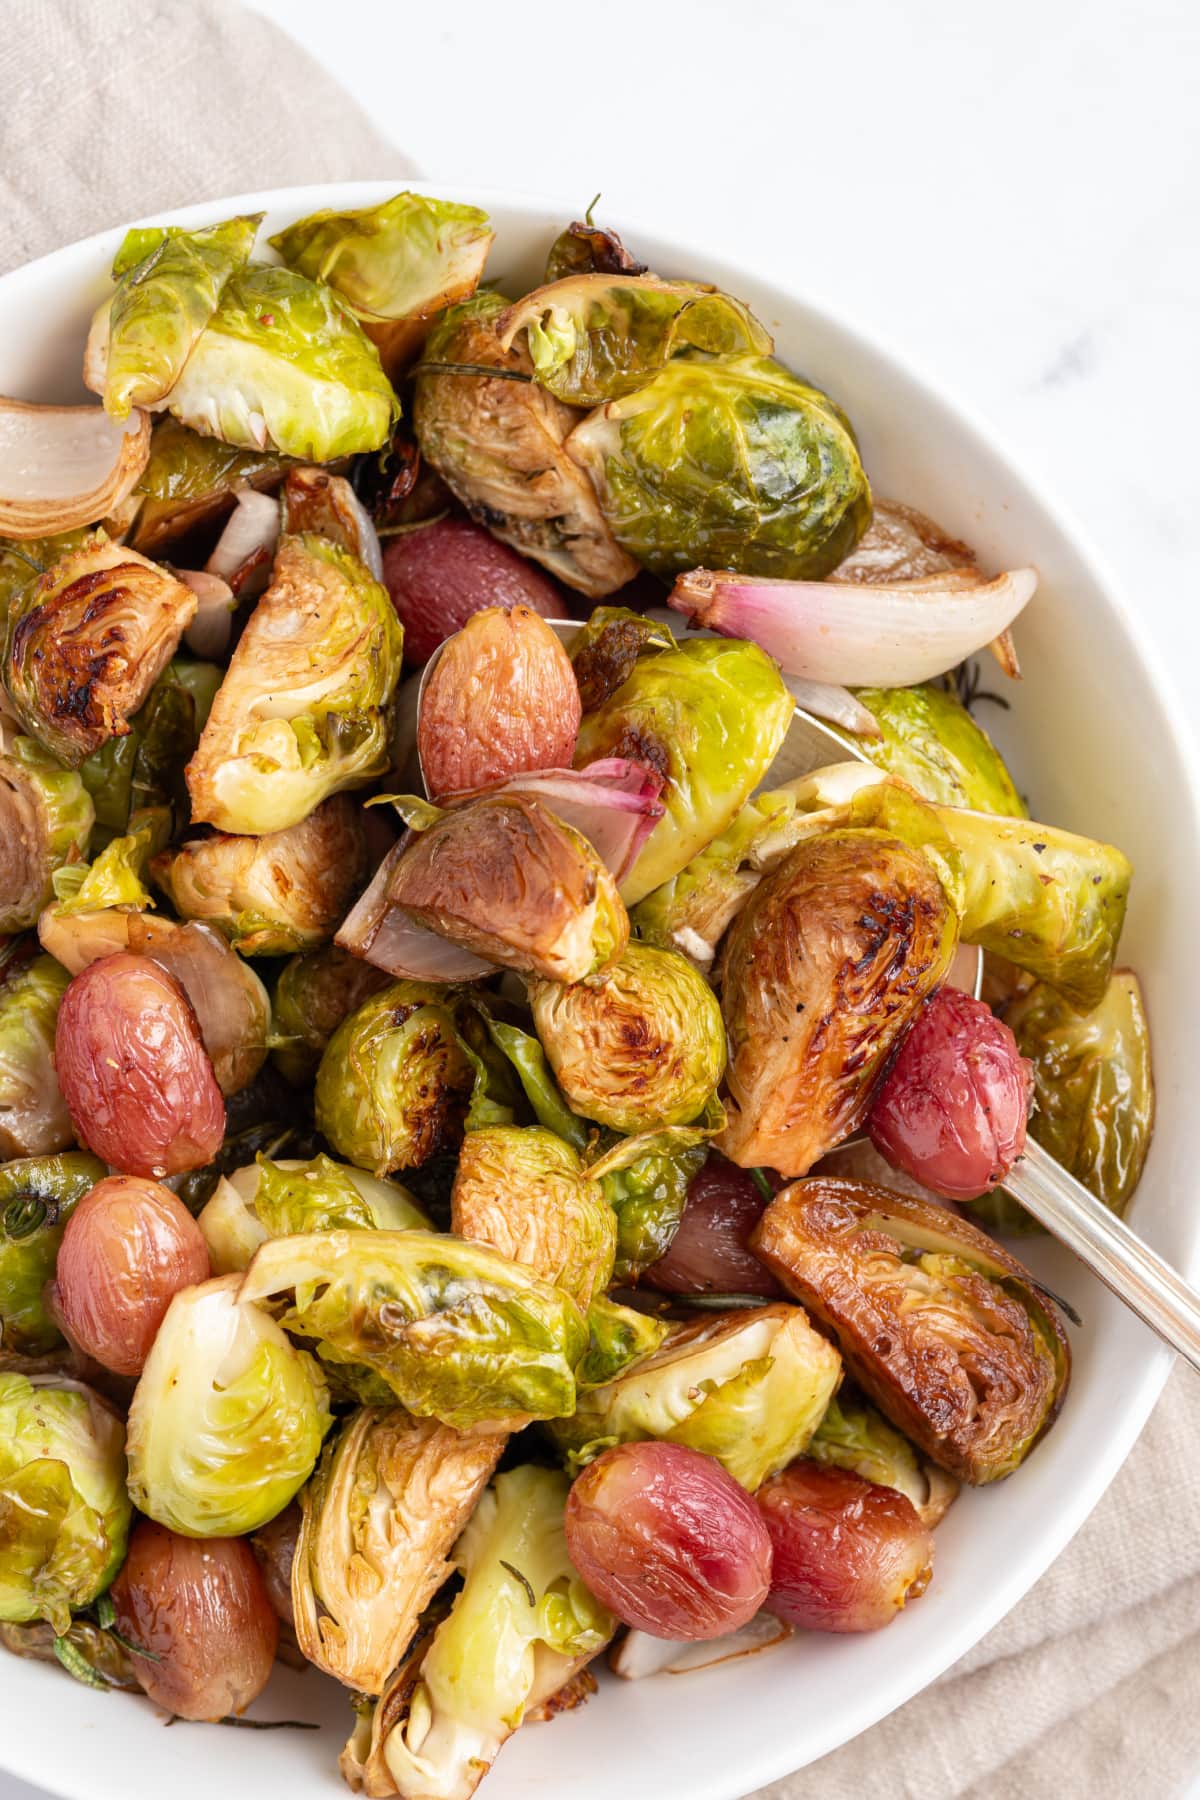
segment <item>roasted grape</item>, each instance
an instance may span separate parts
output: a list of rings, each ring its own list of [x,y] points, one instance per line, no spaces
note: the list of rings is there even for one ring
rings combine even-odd
[[[746,1243],[761,1216],[765,1202],[752,1175],[713,1151],[690,1184],[683,1217],[666,1254],[644,1272],[642,1283],[663,1292],[683,1294],[715,1293],[777,1297],[782,1290]]]
[[[405,630],[405,662],[422,665],[448,636],[459,630],[473,614],[487,607],[527,606],[546,618],[569,616],[560,589],[551,578],[482,528],[465,519],[450,517],[400,533],[388,543],[383,560],[384,580]]]

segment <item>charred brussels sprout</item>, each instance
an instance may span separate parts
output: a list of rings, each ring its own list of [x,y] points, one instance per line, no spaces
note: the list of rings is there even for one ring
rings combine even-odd
[[[511,1733],[558,1693],[612,1637],[617,1622],[581,1582],[568,1556],[563,1521],[569,1484],[556,1471],[525,1465],[499,1476],[484,1494],[454,1550],[453,1561],[464,1580],[450,1610],[429,1636],[417,1641],[371,1713],[364,1713],[340,1763],[349,1784],[375,1794],[396,1794],[416,1800],[435,1793],[450,1800],[468,1800]]]
[[[621,891],[629,906],[675,875],[727,827],[768,770],[786,735],[794,705],[775,663],[754,644],[730,640],[694,640],[641,660],[599,709],[584,716],[578,741],[575,766],[616,755],[645,763],[666,779],[662,799],[667,811],[651,833]]]
[[[750,353],[713,359],[676,356],[645,386],[596,410],[570,435],[568,452],[593,478],[603,512],[618,542],[643,565],[663,575],[703,566],[776,577],[816,579],[829,573],[853,548],[871,520],[871,494],[848,422],[829,398],[765,356]]]
[[[124,1556],[132,1511],[125,1484],[124,1433],[118,1416],[84,1384],[55,1378],[0,1373],[0,1620],[18,1622],[45,1618],[59,1635],[67,1633],[72,1610],[85,1608],[108,1587]]]
[[[61,1342],[61,1334],[45,1309],[44,1290],[53,1273],[64,1228],[76,1204],[105,1174],[105,1164],[85,1151],[12,1160],[0,1167],[0,1352],[33,1357],[53,1349]]]
[[[326,1446],[315,1474],[301,1493],[302,1523],[292,1568],[292,1602],[298,1643],[308,1660],[358,1692],[377,1696],[409,1645],[424,1607],[453,1571],[448,1558],[495,1467],[504,1443],[502,1436],[461,1433],[430,1419],[414,1419],[400,1406],[356,1410]]]
[[[603,606],[594,608],[589,618],[571,638],[570,653],[584,713],[597,711],[628,678],[642,657],[677,647],[675,638],[669,627],[624,607]]]
[[[308,1160],[295,1159],[273,1160],[260,1152],[255,1162],[221,1178],[197,1220],[208,1245],[214,1273],[224,1274],[246,1269],[260,1244],[273,1237],[329,1230],[430,1228],[428,1219],[402,1186],[336,1162],[324,1154]]]
[[[131,1403],[128,1421],[129,1495],[142,1512],[173,1530],[192,1537],[234,1536],[252,1532],[282,1511],[311,1473],[331,1418],[325,1382],[314,1359],[294,1347],[268,1314],[239,1298],[240,1277],[229,1274],[177,1292],[158,1331]]]
[[[346,796],[336,795],[325,801],[304,819],[283,830],[255,838],[220,833],[193,840],[159,854],[150,866],[154,877],[182,918],[210,921],[244,955],[280,955],[315,947],[331,937],[365,878],[368,857],[362,810]]]
[[[536,380],[567,404],[589,407],[635,392],[683,350],[696,350],[715,355],[770,354],[774,340],[743,303],[702,283],[663,280],[647,275],[585,273],[569,276],[532,292],[501,315],[496,327],[502,347],[508,351],[523,331]]]
[[[26,954],[24,945],[9,956],[0,951],[0,1158],[46,1156],[73,1143],[74,1131],[56,1079],[53,1056],[56,1015],[69,979],[68,972],[47,955]]]
[[[935,1464],[918,1455],[912,1444],[857,1394],[843,1392],[832,1401],[804,1455],[824,1465],[847,1470],[876,1485],[895,1488],[907,1497],[925,1526],[931,1528],[939,1522],[958,1493],[960,1483]]]
[[[1044,1298],[1020,1263],[967,1221],[934,1203],[855,1181],[817,1176],[785,1188],[765,1213],[753,1240],[755,1252],[773,1273],[836,1338],[854,1380],[898,1429],[939,1465],[968,1484],[983,1484],[1010,1474],[1049,1427],[1061,1403],[1071,1366],[1068,1343],[1052,1303]]]
[[[886,1061],[923,1001],[944,979],[954,953],[958,924],[941,883],[927,859],[898,838],[877,829],[827,832],[798,846],[755,891],[730,932],[723,958],[723,1006],[729,1043],[729,1122],[717,1146],[741,1167],[769,1166],[788,1176],[799,1175],[861,1124]]]
[[[142,501],[132,536],[134,547],[146,554],[156,554],[187,533],[217,521],[234,506],[236,491],[243,486],[265,491],[276,487],[285,475],[286,462],[272,451],[244,449],[201,434],[166,416],[156,424],[151,441],[150,457],[134,492]]]
[[[36,925],[40,912],[53,896],[52,877],[57,869],[86,855],[94,820],[93,804],[78,774],[64,769],[30,738],[17,737],[0,757],[0,933],[13,933]]]
[[[258,1250],[244,1280],[243,1301],[265,1301],[295,1295],[283,1318],[287,1328],[317,1342],[328,1360],[360,1362],[377,1371],[410,1412],[465,1429],[485,1422],[500,1430],[572,1411],[575,1401],[574,1368],[586,1348],[587,1332],[579,1310],[565,1293],[489,1248],[434,1232],[360,1230],[288,1237],[269,1241]]]
[[[237,834],[266,834],[299,823],[331,794],[369,782],[386,770],[390,704],[401,668],[402,632],[387,593],[355,558],[313,533],[282,538],[270,586],[260,599],[240,639],[186,774],[195,819]]]
[[[800,1307],[776,1303],[673,1328],[659,1350],[611,1383],[581,1396],[574,1417],[553,1424],[553,1435],[577,1467],[614,1443],[654,1438],[683,1445],[716,1458],[750,1492],[805,1450],[841,1380],[841,1360],[836,1350],[812,1329]]]
[[[174,821],[183,824],[189,812],[183,769],[196,748],[224,672],[215,664],[174,656],[131,721],[128,734],[110,739],[82,763],[79,773],[96,809],[96,826],[91,848],[101,849],[110,837],[127,833],[133,813],[149,808],[171,807]]]
[[[719,1003],[706,981],[679,954],[631,941],[620,960],[599,980],[569,985],[536,982],[529,992],[535,1025],[559,1085],[574,1111],[625,1134],[660,1125],[684,1124],[696,1119],[716,1089],[725,1067],[725,1036]]]
[[[579,415],[532,380],[532,364],[527,352],[502,349],[495,326],[507,302],[489,291],[450,309],[430,334],[417,375],[414,422],[422,454],[476,520],[575,589],[597,598],[623,587],[637,572],[637,563],[619,547],[603,517],[590,479],[567,452],[566,441]]]
[[[846,739],[849,748],[868,757],[877,767],[908,782],[923,798],[949,805],[1018,818],[1027,816],[1027,810],[995,746],[959,700],[940,686],[927,685],[910,688],[858,689],[855,694],[879,725],[879,737]]]
[[[292,958],[280,972],[274,993],[274,1064],[293,1086],[307,1086],[314,1077],[323,1052],[338,1025],[372,995],[392,984],[386,973],[332,944]]]
[[[414,982],[398,982],[367,1001],[338,1027],[324,1052],[316,1077],[315,1106],[317,1126],[346,1160],[381,1175],[418,1165],[458,1141],[474,1081],[474,1068],[462,1044],[455,1018],[453,990]]]
[[[629,252],[616,232],[595,224],[590,208],[584,219],[570,222],[556,237],[548,254],[544,279],[546,283],[556,282],[567,276],[595,273],[637,275],[646,273],[646,266]]]
[[[421,832],[396,861],[389,879],[388,900],[411,919],[492,962],[555,981],[578,981],[603,971],[621,955],[628,940],[628,919],[611,874],[586,838],[531,795],[514,792],[489,795],[450,811]]]
[[[128,718],[142,705],[196,612],[196,595],[166,571],[130,549],[100,538],[68,553],[21,593],[10,613],[5,648],[5,681],[16,715],[25,729],[62,762],[74,768],[106,741],[129,732]]]

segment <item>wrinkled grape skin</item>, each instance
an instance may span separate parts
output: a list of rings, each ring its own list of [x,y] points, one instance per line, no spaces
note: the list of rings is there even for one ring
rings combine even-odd
[[[387,543],[383,560],[384,580],[405,630],[405,663],[423,665],[442,641],[460,629],[472,614],[489,606],[528,606],[545,618],[570,617],[570,610],[556,582],[482,528],[464,519],[450,517],[400,534]]]
[[[300,1505],[293,1501],[272,1520],[251,1535],[249,1541],[261,1572],[269,1599],[280,1620],[291,1628],[295,1623],[291,1591],[291,1579],[302,1515]]]
[[[873,1631],[891,1622],[907,1602],[923,1593],[932,1573],[933,1541],[909,1499],[897,1490],[872,1483],[850,1471],[801,1458],[759,1488],[756,1497],[773,1549],[773,1575],[766,1609],[796,1627],[842,1633]]]
[[[713,1151],[689,1186],[683,1217],[666,1254],[644,1272],[641,1283],[662,1292],[682,1294],[715,1293],[779,1297],[783,1291],[746,1243],[761,1216],[765,1202],[750,1174]]]
[[[604,1452],[577,1477],[568,1498],[565,1521],[568,1554],[589,1589],[622,1621],[655,1636],[686,1641],[709,1639],[737,1630],[752,1618],[767,1597],[771,1572],[771,1541],[753,1499],[715,1460],[683,1446],[659,1441],[621,1444]]]
[[[159,1178],[206,1166],[214,1157],[225,1134],[225,1105],[193,1011],[179,983],[151,958],[120,952],[91,963],[69,983],[58,1013],[55,1056],[58,1081],[80,1141],[106,1162],[127,1174]]]
[[[978,999],[945,987],[928,1001],[912,1026],[873,1103],[867,1127],[874,1147],[889,1161],[936,1194],[959,1202],[976,1198],[1001,1184],[1024,1149],[1032,1066],[1021,1057],[1013,1032]]]
[[[79,1203],[71,1217],[58,1254],[56,1272],[58,1308],[68,1337],[83,1351],[116,1374],[139,1375],[172,1296],[181,1288],[206,1280],[210,1273],[208,1250],[200,1230],[180,1200],[162,1184],[136,1176],[116,1175],[101,1180]]]
[[[137,1678],[150,1698],[173,1714],[186,1719],[215,1720],[241,1711],[259,1694],[270,1676],[278,1640],[278,1621],[251,1548],[245,1539],[188,1539],[148,1520],[141,1520],[131,1538],[127,1559],[110,1591],[121,1635],[159,1659],[133,1656]]]

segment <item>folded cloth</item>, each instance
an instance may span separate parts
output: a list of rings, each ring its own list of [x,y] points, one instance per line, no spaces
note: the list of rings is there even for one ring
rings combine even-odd
[[[1200,1434],[1200,1380],[1178,1371],[1140,1443],[1095,1514],[1031,1594],[955,1668],[880,1725],[808,1769],[762,1790],[758,1800],[1030,1800],[1123,1800],[1135,1790],[1150,1800],[1169,1800],[1200,1767],[1200,1539],[1192,1483]],[[306,181],[407,175],[412,167],[308,56],[267,21],[222,0],[6,0],[0,48],[0,91],[11,98],[0,123],[0,272],[103,227],[189,202]]]

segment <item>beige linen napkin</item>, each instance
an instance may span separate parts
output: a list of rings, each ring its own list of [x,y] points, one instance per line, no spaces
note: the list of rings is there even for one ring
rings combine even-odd
[[[933,1687],[847,1747],[763,1791],[758,1800],[1029,1800],[1030,1796],[1069,1800],[1170,1800],[1200,1768],[1200,1515],[1194,1489],[1200,1436],[1200,1378],[1178,1370],[1137,1449],[1092,1518],[1032,1593],[981,1643]],[[0,271],[122,219],[225,194],[321,179],[402,176],[412,168],[305,54],[267,22],[221,0],[3,0],[0,42]]]

